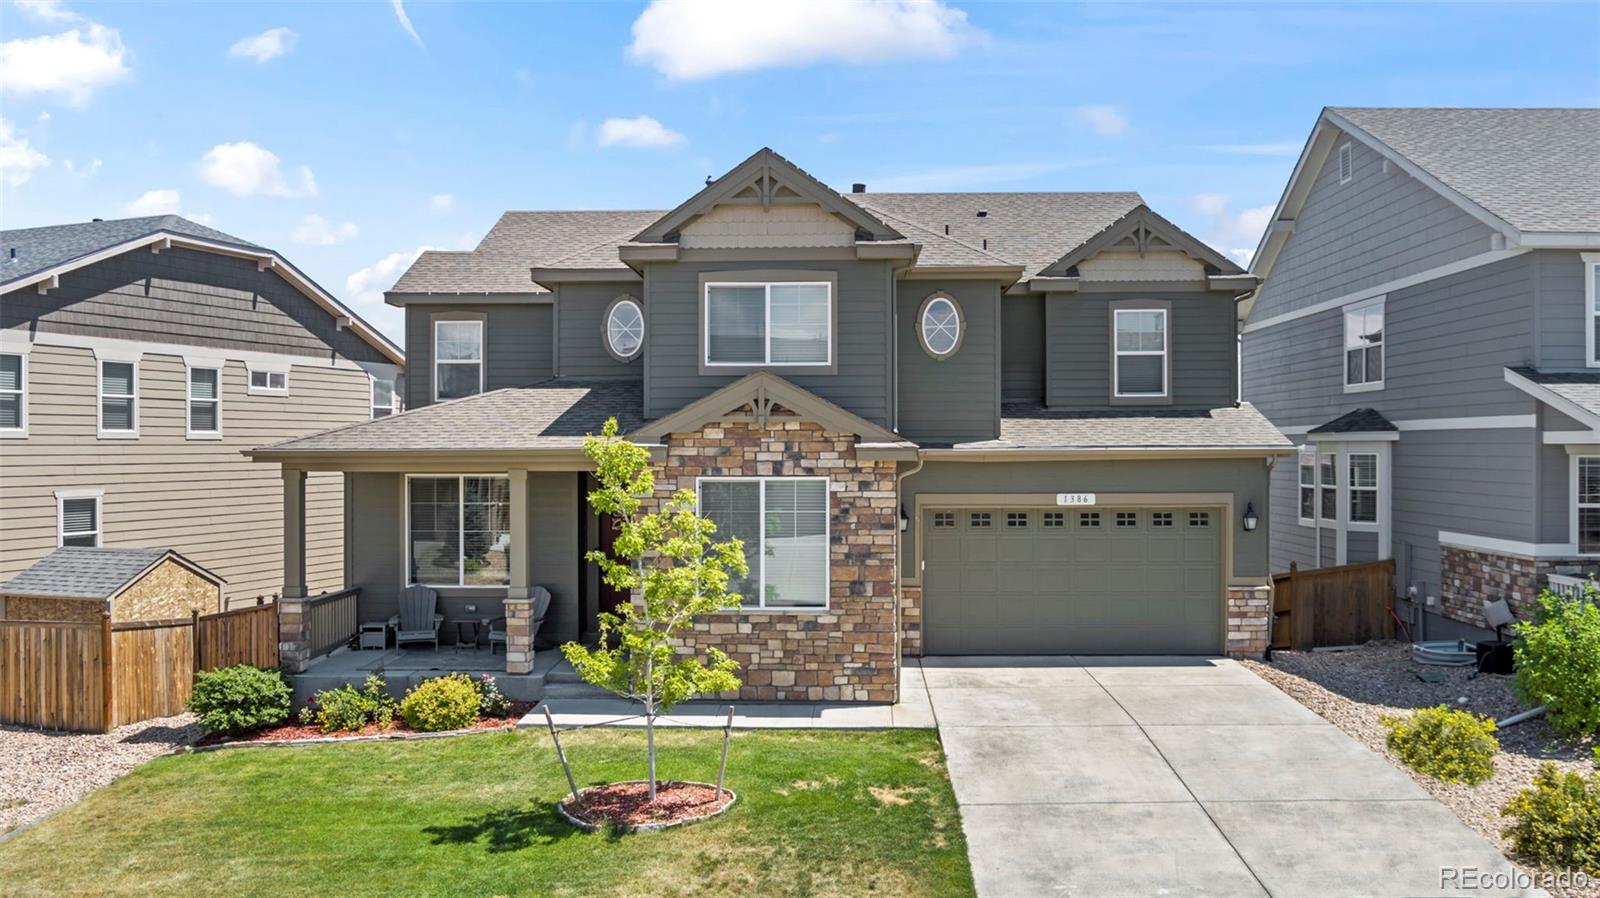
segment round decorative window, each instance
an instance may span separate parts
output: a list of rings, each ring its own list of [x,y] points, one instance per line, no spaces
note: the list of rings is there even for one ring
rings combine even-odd
[[[931,296],[923,303],[918,320],[920,342],[927,353],[937,359],[943,359],[955,353],[961,344],[963,323],[961,312],[953,298],[945,294],[939,293]]]
[[[604,322],[604,338],[608,352],[620,361],[628,361],[636,357],[642,348],[644,336],[644,321],[642,309],[638,302],[631,297],[624,296],[615,300],[607,309]]]

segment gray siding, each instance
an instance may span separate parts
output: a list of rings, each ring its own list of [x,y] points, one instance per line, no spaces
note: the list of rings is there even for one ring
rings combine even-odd
[[[485,390],[529,384],[553,376],[553,304],[545,302],[537,304],[486,304],[475,307],[456,305],[407,305],[406,310],[406,340],[408,367],[406,383],[408,409],[433,403],[432,324],[434,317],[482,317],[486,322],[486,355]]]
[[[1000,297],[999,284],[972,281],[934,282],[915,281],[898,283],[899,432],[919,444],[945,444],[998,438]],[[951,295],[961,307],[964,330],[958,350],[946,359],[933,359],[921,346],[918,313],[924,301],[935,292]]]
[[[1237,349],[1235,308],[1230,295],[1201,292],[1156,292],[1148,293],[1049,294],[1046,303],[1047,404],[1062,408],[1096,408],[1110,406],[1112,368],[1110,302],[1122,300],[1157,300],[1171,302],[1169,341],[1172,407],[1211,408],[1232,404],[1236,398]]]
[[[1001,361],[1002,397],[1005,401],[1043,402],[1045,394],[1045,299],[1041,294],[1020,295],[1002,298],[1002,357]]]
[[[273,271],[259,271],[255,261],[172,247],[157,254],[145,249],[125,253],[62,275],[60,286],[43,295],[31,289],[8,293],[0,305],[0,329],[23,328],[43,332],[319,357],[340,357],[354,361],[389,362],[385,356],[348,330],[339,330],[332,316]]]
[[[1317,527],[1301,525],[1299,519],[1298,461],[1296,456],[1287,456],[1280,459],[1272,471],[1270,507],[1274,524],[1270,531],[1270,568],[1275,573],[1286,572],[1292,562],[1302,568],[1319,567],[1317,556]],[[1333,564],[1334,555],[1330,552],[1324,557],[1327,564]]]
[[[1354,179],[1347,184],[1339,184],[1337,150],[1330,153],[1322,170],[1318,172],[1305,204],[1255,304],[1251,318],[1258,319],[1299,309],[1319,302],[1457,261],[1490,250],[1491,229],[1434,191],[1397,169],[1387,174],[1382,171],[1382,157],[1358,142],[1353,142]]]
[[[781,366],[772,371],[874,423],[890,427],[891,355],[889,339],[893,286],[890,262],[766,262],[701,262],[650,265],[646,270],[647,335],[644,416],[651,419],[670,413],[736,379],[739,375],[700,375],[702,344],[699,329],[699,276],[702,272],[762,269],[834,271],[838,279],[836,347],[837,374],[787,374]]]
[[[922,493],[1055,493],[1059,492],[1138,493],[1211,492],[1232,493],[1237,510],[1232,526],[1234,578],[1256,578],[1268,575],[1268,534],[1275,528],[1273,511],[1261,499],[1268,491],[1267,470],[1260,459],[1182,460],[1167,461],[1009,462],[982,463],[933,461],[903,481],[902,500],[909,511],[915,507],[915,497]],[[901,552],[903,575],[912,576],[914,561],[910,550],[918,523],[913,513]],[[1254,501],[1262,519],[1256,531],[1244,533],[1239,517],[1246,503]]]
[[[593,377],[623,377],[636,379],[642,376],[643,363],[641,355],[626,363],[617,361],[607,350],[604,343],[604,313],[612,301],[625,294],[640,299],[641,290],[614,284],[593,285],[561,284],[557,294],[557,367],[561,376],[586,378]]]
[[[1366,531],[1352,531],[1347,534],[1347,563],[1352,564],[1375,561],[1379,560],[1378,553],[1378,533]]]
[[[1584,279],[1587,267],[1577,252],[1542,251],[1532,254],[1532,272],[1536,300],[1537,366],[1549,369],[1582,369],[1586,367],[1586,330],[1590,327],[1585,311],[1586,293]]]
[[[1244,396],[1280,427],[1320,424],[1358,407],[1374,407],[1392,420],[1531,414],[1536,401],[1505,382],[1503,368],[1533,362],[1533,254],[1528,254],[1391,293],[1385,299],[1385,387],[1379,391],[1346,393],[1343,386],[1343,311],[1334,309],[1244,334]]]

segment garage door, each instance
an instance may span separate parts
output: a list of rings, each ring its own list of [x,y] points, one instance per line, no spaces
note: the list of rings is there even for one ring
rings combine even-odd
[[[1215,654],[1222,648],[1221,523],[1216,510],[1177,508],[992,508],[929,510],[923,519],[924,651],[929,654]]]

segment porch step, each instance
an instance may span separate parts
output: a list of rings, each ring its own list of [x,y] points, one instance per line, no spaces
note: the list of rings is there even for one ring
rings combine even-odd
[[[616,699],[615,694],[596,686],[582,682],[554,682],[547,680],[543,688],[541,700],[546,702],[553,701],[581,701],[595,699]]]
[[[582,684],[587,685],[576,673],[568,661],[562,659],[545,673],[545,684]]]

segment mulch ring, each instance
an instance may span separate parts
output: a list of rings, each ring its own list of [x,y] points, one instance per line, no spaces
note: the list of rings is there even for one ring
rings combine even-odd
[[[558,805],[558,809],[568,821],[585,830],[651,831],[698,822],[723,813],[735,802],[737,796],[726,787],[719,793],[716,787],[705,783],[677,781],[658,781],[656,801],[648,801],[648,784],[643,781],[629,781],[590,787],[579,791],[576,798],[569,797]]]
[[[274,742],[315,741],[380,737],[395,737],[421,733],[409,727],[398,715],[387,725],[369,724],[360,729],[326,733],[316,724],[287,723],[236,737],[209,733],[196,744],[200,747],[229,743],[270,743]],[[515,726],[533,707],[533,703],[512,701],[505,717],[481,717],[466,727],[449,732],[456,733],[501,729]]]

